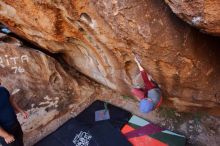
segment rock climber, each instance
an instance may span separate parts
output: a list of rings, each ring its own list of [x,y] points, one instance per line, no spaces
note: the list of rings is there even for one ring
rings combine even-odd
[[[0,146],[23,146],[23,134],[20,123],[18,122],[15,111],[20,112],[25,120],[28,116],[28,113],[22,110],[14,100],[13,98],[13,94],[11,97],[9,92],[5,87],[1,86],[1,79],[0,81]]]
[[[161,91],[157,84],[154,82],[150,80],[148,75],[145,71],[143,67],[140,65],[140,61],[137,58],[137,56],[135,56],[135,61],[137,64],[141,74],[142,78],[144,82],[144,88],[132,88],[131,93],[140,101],[139,106],[141,112],[146,113],[147,113],[153,110],[159,106],[161,104],[162,100]]]

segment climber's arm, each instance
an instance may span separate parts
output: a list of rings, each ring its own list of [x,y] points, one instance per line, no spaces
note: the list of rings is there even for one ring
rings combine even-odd
[[[28,113],[21,108],[15,101],[13,95],[11,95],[9,99],[10,99],[10,102],[12,106],[16,112],[20,112],[22,115],[24,119],[28,118]]]
[[[135,62],[136,62],[138,67],[140,71],[144,71],[144,68],[141,66],[139,61],[135,55]]]
[[[148,79],[147,74],[142,66],[141,66],[139,61],[135,55],[135,62],[136,62],[141,73],[142,78],[144,82],[145,86],[146,89],[149,90],[155,87],[155,85]]]

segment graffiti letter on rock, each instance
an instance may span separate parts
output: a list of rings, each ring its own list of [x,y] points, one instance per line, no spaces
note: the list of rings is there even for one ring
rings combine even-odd
[[[3,63],[3,60],[1,56],[0,58],[0,65],[3,69],[5,66]]]
[[[21,58],[22,63],[24,63],[24,61],[28,62],[28,56],[26,55],[22,55]]]
[[[10,59],[15,63],[13,64],[17,64],[16,59],[18,59],[18,57],[10,57]]]

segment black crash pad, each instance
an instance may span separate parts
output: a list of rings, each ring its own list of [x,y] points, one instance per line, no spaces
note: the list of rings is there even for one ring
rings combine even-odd
[[[127,123],[131,116],[131,113],[110,104],[106,104],[109,111],[110,116],[110,120],[98,121],[100,122],[95,122],[95,111],[104,109],[104,102],[100,101],[96,101],[93,103],[76,117],[71,119],[65,123],[59,128],[54,132],[37,143],[35,146],[131,146],[131,145],[123,135],[121,134],[120,129],[126,123]]]
[[[107,105],[107,109],[108,109],[110,115],[110,119],[105,121],[109,121],[112,125],[114,127],[119,129],[119,130],[128,122],[132,115],[131,113],[118,107],[108,103]],[[93,124],[98,122],[95,122],[95,113],[96,111],[105,109],[104,104],[104,102],[99,100],[97,100],[94,102],[87,108],[83,111],[77,116],[75,118],[79,121],[84,122],[89,124]]]

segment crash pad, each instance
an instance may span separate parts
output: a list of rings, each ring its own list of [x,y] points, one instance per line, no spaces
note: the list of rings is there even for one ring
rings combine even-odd
[[[146,136],[141,136],[137,137],[129,138],[129,140],[133,146],[168,146],[168,145],[158,140],[145,135]]]
[[[164,143],[168,144],[170,146],[185,146],[186,140],[186,138],[181,136],[177,136],[175,135],[162,132],[159,132],[159,133],[148,135],[151,137],[155,139],[157,139]]]
[[[36,144],[34,145],[37,146],[72,146],[111,146],[116,145],[127,146],[131,146],[131,145],[123,135],[108,122],[99,122],[95,124],[91,125],[86,124],[78,121],[75,119],[71,119],[66,123],[54,132]]]
[[[184,146],[186,142],[186,140],[185,136],[178,134],[160,127],[157,125],[153,124],[146,120],[141,118],[134,115],[133,115],[129,121],[129,123],[124,126],[121,131],[134,146],[149,146],[153,145],[158,146],[166,146],[164,145],[171,146]]]
[[[97,100],[94,102],[87,108],[83,111],[77,116],[75,118],[79,121],[81,121],[85,123],[92,124],[96,123],[95,118],[95,114],[97,111],[104,110],[106,107],[108,111],[110,119],[104,121],[109,121],[115,128],[120,129],[129,121],[132,115],[131,113],[118,107],[113,105],[109,103],[105,104],[105,102],[98,100]],[[106,105],[107,107],[104,106]]]
[[[127,123],[131,116],[131,113],[110,104],[106,104],[109,112],[110,118],[111,119],[95,122],[95,111],[104,109],[104,102],[100,101],[96,101],[93,103],[76,117],[69,120],[60,127],[55,131],[34,145],[37,146],[131,146],[130,142],[126,138],[120,131],[121,127],[123,127]]]
[[[126,124],[121,130],[122,133],[125,134],[134,130],[136,129],[130,126],[131,125]]]
[[[125,134],[126,137],[129,138],[135,137],[138,136],[148,135],[157,133],[162,131],[164,129],[154,124],[150,123],[150,124],[144,126],[132,131]]]

